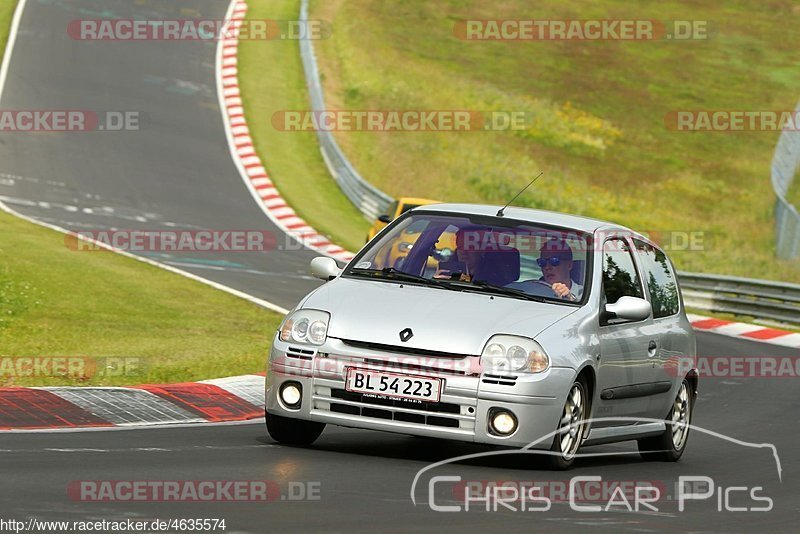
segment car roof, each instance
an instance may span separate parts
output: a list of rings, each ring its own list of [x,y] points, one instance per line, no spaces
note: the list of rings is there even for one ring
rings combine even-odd
[[[582,216],[551,211],[509,206],[504,211],[505,218],[526,221],[548,225],[564,227],[592,233],[598,230],[612,231],[620,230],[640,235],[629,228],[606,221]],[[469,204],[444,203],[428,205],[416,208],[412,211],[436,211],[457,214],[466,214],[490,216],[496,216],[497,211],[503,206],[497,205]]]

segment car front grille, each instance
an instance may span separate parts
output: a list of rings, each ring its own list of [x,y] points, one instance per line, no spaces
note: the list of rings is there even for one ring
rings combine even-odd
[[[489,384],[509,386],[514,386],[518,377],[513,375],[496,375],[485,373],[482,379],[482,383]]]
[[[348,339],[341,339],[343,344],[358,348],[367,349],[399,355],[401,354],[422,356],[434,358],[459,359],[474,357],[478,357],[477,355],[465,354],[458,354],[399,346],[382,344]]]
[[[403,399],[367,395],[347,391],[343,389],[320,386],[315,386],[314,409],[373,419],[377,419],[431,426],[467,430],[474,430],[475,422],[475,406],[444,402],[415,402]]]

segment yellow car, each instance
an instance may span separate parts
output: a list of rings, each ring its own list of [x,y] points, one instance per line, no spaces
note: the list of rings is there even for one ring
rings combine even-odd
[[[384,267],[392,267],[399,268],[403,260],[419,237],[421,230],[416,228],[412,225],[404,230],[392,243],[385,247],[385,251],[381,256]],[[405,212],[419,206],[440,203],[429,199],[404,197],[393,202],[388,208],[389,214],[383,215],[378,219],[370,230],[367,241],[371,239],[390,222]],[[441,237],[436,247],[437,253],[429,259],[429,268],[435,270],[437,266],[437,261],[447,261],[455,251],[455,234],[445,233]]]
[[[440,203],[439,201],[421,198],[403,197],[392,202],[389,206],[386,214],[379,216],[370,229],[366,241],[369,241],[388,224],[405,212],[419,206]]]

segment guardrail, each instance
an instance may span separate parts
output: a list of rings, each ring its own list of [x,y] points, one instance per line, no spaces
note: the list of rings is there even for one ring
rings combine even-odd
[[[380,215],[386,213],[389,204],[393,201],[392,197],[377,188],[362,178],[340,149],[331,132],[317,129],[317,136],[323,158],[332,176],[344,193],[369,221],[373,221]],[[313,39],[300,39],[300,46],[301,57],[305,73],[306,81],[310,96],[312,110],[317,113],[326,110],[316,58],[313,47]],[[303,0],[301,4],[300,19],[302,25],[308,20],[308,0]]]
[[[778,282],[718,275],[683,272],[677,272],[686,306],[702,310],[751,317],[762,320],[795,325],[800,325],[800,285]]]
[[[784,259],[792,259],[800,256],[800,215],[795,207],[788,202],[786,198],[789,188],[800,165],[800,132],[786,129],[782,132],[775,150],[771,168],[771,180],[776,196],[775,216],[776,220],[776,252],[778,257]],[[800,114],[800,103],[795,110]]]

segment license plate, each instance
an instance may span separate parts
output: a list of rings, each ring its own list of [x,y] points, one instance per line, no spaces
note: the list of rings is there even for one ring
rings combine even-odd
[[[432,402],[439,402],[442,380],[416,376],[373,371],[353,368],[348,368],[345,389],[351,392],[381,396]]]

